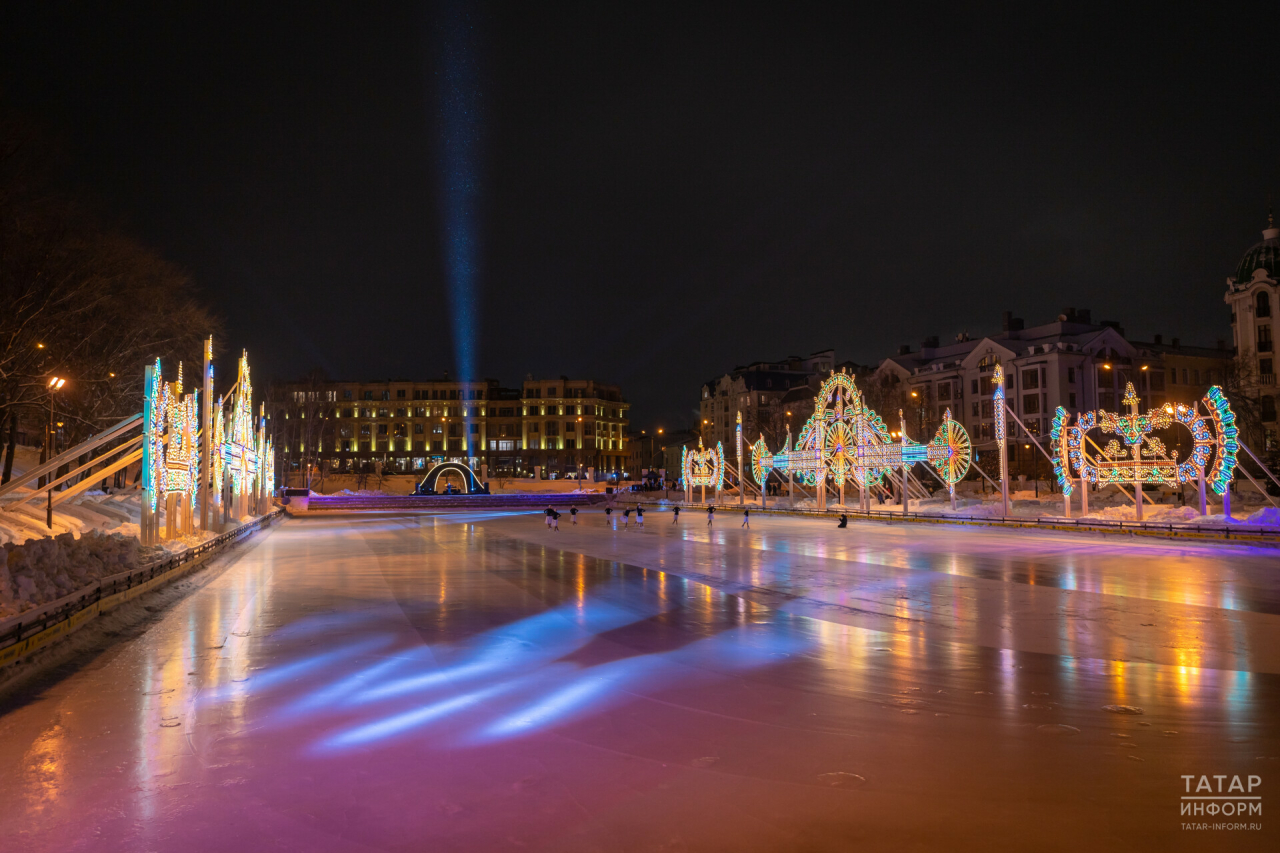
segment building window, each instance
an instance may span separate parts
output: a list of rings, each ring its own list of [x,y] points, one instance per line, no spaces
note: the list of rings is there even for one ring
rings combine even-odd
[[[448,425],[449,429],[448,434],[451,437],[460,437],[462,433],[462,425],[458,423],[452,423]]]
[[[1270,305],[1270,301],[1268,293],[1264,291],[1261,291],[1256,294],[1255,301],[1255,317],[1271,317]]]
[[[1034,368],[1022,371],[1022,382],[1024,390],[1039,389],[1039,373],[1038,369]]]
[[[472,435],[478,435],[480,431],[480,425],[477,423],[470,423],[469,426],[469,433]]]
[[[1030,415],[1040,413],[1040,398],[1039,394],[1028,394],[1023,396],[1023,414]],[[1034,375],[1034,371],[1030,372]]]
[[[993,401],[989,399],[981,401],[981,417],[985,419],[991,419],[993,416]]]
[[[1076,392],[1071,392],[1068,396],[1068,407],[1074,410],[1077,404],[1076,401]]]
[[[435,453],[439,453],[443,452],[443,441],[438,439],[432,441],[432,451]]]
[[[1260,398],[1261,408],[1261,420],[1265,422],[1271,422],[1276,421],[1276,398],[1272,396],[1263,396]]]
[[[937,395],[937,399],[941,401],[951,400],[952,384],[949,382],[943,382],[938,384]]]
[[[363,391],[363,400],[373,400],[373,391]]]
[[[407,416],[407,410],[404,406],[396,409],[396,417],[402,418]]]
[[[1259,372],[1264,375],[1268,375],[1273,373],[1273,359],[1269,358],[1265,358],[1259,360]]]
[[[1273,349],[1270,324],[1257,326],[1257,348],[1259,352],[1271,352]]]
[[[1067,383],[1075,383],[1075,367],[1067,367]]]
[[[565,444],[566,449],[571,450],[576,449],[576,440],[571,438],[570,439],[566,439]]]
[[[971,393],[975,396],[979,394],[979,379],[971,379]]]

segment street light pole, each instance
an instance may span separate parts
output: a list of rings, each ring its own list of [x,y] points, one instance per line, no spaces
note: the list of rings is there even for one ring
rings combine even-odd
[[[46,432],[46,442],[45,451],[46,461],[52,461],[54,454],[54,393],[62,388],[65,384],[65,379],[53,376],[48,383],[49,391],[49,420]],[[53,530],[53,520],[52,497],[54,474],[57,472],[52,472],[48,475],[47,506],[47,514],[46,521],[48,529]]]

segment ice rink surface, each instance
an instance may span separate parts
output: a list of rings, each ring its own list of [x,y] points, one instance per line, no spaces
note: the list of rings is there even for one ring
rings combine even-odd
[[[212,582],[165,610],[151,627],[0,705],[0,838],[3,851],[199,851],[1190,850],[1278,849],[1273,809],[1280,808],[1280,551],[1245,546],[923,525],[752,518],[722,510],[710,529],[703,513],[646,513],[646,530],[613,530],[595,510],[550,532],[539,515],[500,512],[343,516],[290,520],[263,534]],[[1182,816],[1185,776],[1260,777],[1261,817]],[[1242,823],[1262,830],[1184,829],[1184,824]]]

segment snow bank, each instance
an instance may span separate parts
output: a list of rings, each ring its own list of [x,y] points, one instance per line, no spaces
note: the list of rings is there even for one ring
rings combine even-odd
[[[6,618],[69,595],[99,579],[137,568],[140,563],[141,550],[136,537],[91,530],[78,538],[69,533],[31,541],[21,545],[6,542],[0,552],[0,618]]]

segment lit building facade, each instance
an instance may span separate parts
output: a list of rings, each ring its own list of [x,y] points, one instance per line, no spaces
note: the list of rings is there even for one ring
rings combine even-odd
[[[1171,402],[1189,402],[1202,396],[1210,384],[1222,384],[1234,357],[1224,342],[1217,349],[1182,346],[1178,338],[1165,346],[1160,335],[1151,343],[1129,341],[1118,322],[1092,323],[1091,311],[1067,308],[1054,322],[1029,327],[1006,311],[1000,333],[974,339],[962,333],[951,343],[941,346],[937,338],[926,339],[918,351],[904,345],[896,356],[884,359],[865,383],[892,429],[898,426],[897,409],[902,408],[909,436],[918,442],[930,439],[947,409],[968,431],[977,450],[995,448],[992,374],[997,363],[1004,368],[1007,403],[1033,436],[1047,436],[1057,406],[1072,412],[1091,409],[1120,410],[1126,384],[1132,381],[1145,409]],[[1040,453],[1022,440],[1011,443],[1011,462],[1032,472]]]
[[[332,473],[370,472],[380,464],[386,473],[424,472],[434,461],[460,461],[478,469],[487,465],[490,477],[531,475],[537,467],[546,476],[563,476],[594,468],[601,473],[622,472],[626,461],[625,435],[629,408],[618,387],[589,380],[552,379],[536,380],[529,376],[519,389],[502,388],[496,380],[464,381],[306,382],[285,384],[269,397],[268,405],[282,471],[296,471],[305,466],[320,466]]]
[[[1269,217],[1268,227],[1262,232],[1263,239],[1247,251],[1238,265],[1234,276],[1228,278],[1224,299],[1230,307],[1232,331],[1238,359],[1239,381],[1245,395],[1257,400],[1260,417],[1264,451],[1273,453],[1280,449],[1277,427],[1278,391],[1276,381],[1275,335],[1277,314],[1280,310],[1280,288],[1277,277],[1280,272],[1280,230]]]
[[[745,434],[754,438],[758,432],[768,433],[767,438],[776,442],[776,434],[785,429],[787,418],[784,400],[793,389],[808,388],[798,393],[807,400],[815,394],[823,379],[836,367],[834,350],[826,349],[805,357],[793,356],[778,362],[757,362],[733,371],[703,384],[700,395],[700,431],[705,444],[714,448],[716,442],[723,442],[725,447],[735,447],[738,412],[742,413]]]

